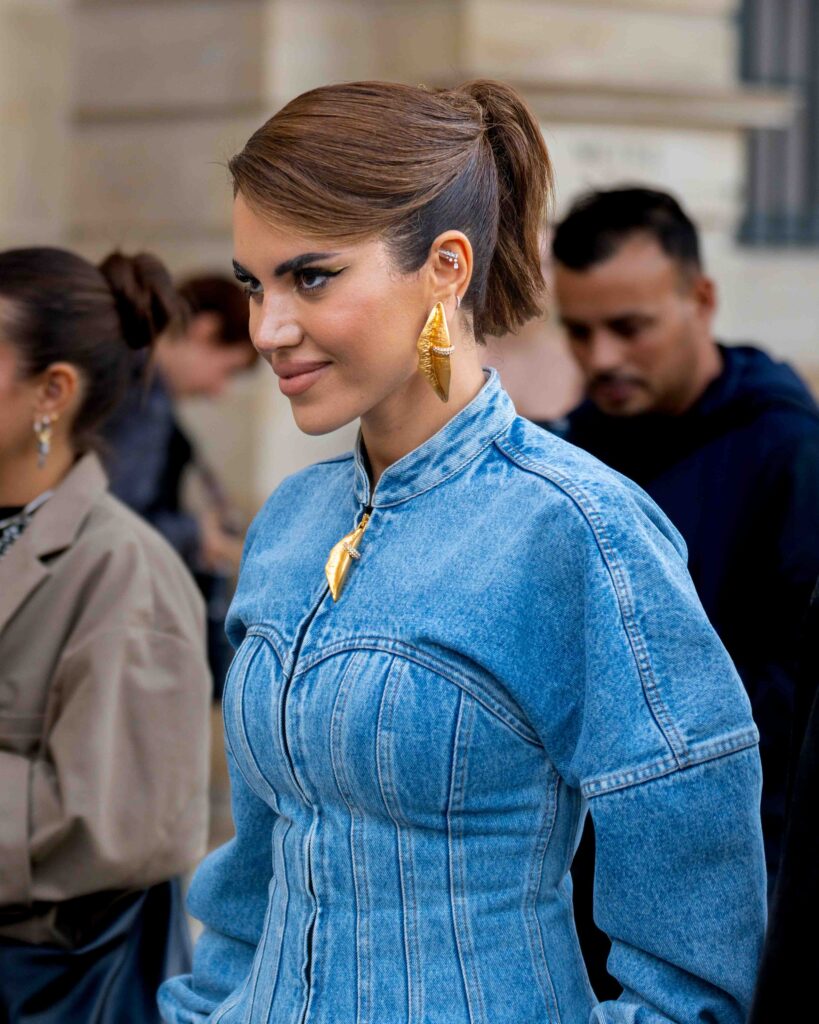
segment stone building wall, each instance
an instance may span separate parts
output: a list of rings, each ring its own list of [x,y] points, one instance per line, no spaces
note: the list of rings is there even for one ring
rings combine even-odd
[[[70,131],[71,97],[67,87],[70,61],[69,12],[67,0],[0,0],[0,247],[61,242],[67,234],[67,198],[68,180],[65,171],[70,151]]]
[[[541,118],[557,171],[559,212],[585,187],[637,180],[673,189],[689,207],[703,228],[706,257],[723,296],[718,331],[727,339],[755,339],[819,379],[819,318],[812,280],[819,267],[819,253],[743,250],[734,241],[745,185],[745,129],[786,123],[794,108],[787,95],[749,92],[738,85],[738,0],[74,0],[0,0],[0,131],[16,141],[14,147],[0,146],[0,229],[4,239],[65,240],[97,259],[113,246],[156,249],[178,272],[230,266],[230,191],[225,163],[258,124],[288,98],[311,86],[339,79],[378,77],[435,85],[480,75],[498,76],[520,86]],[[188,418],[240,503],[252,510],[284,474],[351,443],[352,428],[319,440],[299,435],[268,371],[239,385],[218,407],[191,407]],[[577,383],[554,324],[531,325],[522,337],[493,345],[490,353],[522,411],[533,416],[553,415],[575,395]]]

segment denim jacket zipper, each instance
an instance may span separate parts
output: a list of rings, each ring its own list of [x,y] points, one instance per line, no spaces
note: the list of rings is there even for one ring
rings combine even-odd
[[[298,664],[298,659],[308,631],[330,590],[329,586],[325,586],[322,590],[320,597],[306,619],[298,637],[292,658],[292,668],[285,682],[282,695],[280,724],[281,729],[283,753],[294,785],[304,801],[312,809],[313,804],[299,781],[287,738],[286,720],[287,704],[292,681]],[[306,872],[307,890],[313,902],[313,911],[305,935],[305,949],[306,957],[304,974],[307,994],[303,1011],[300,1020],[304,1024],[308,1013],[311,990],[312,958],[312,947],[317,911],[317,902],[313,879],[312,858],[312,848],[315,825],[315,819],[311,825],[306,845]],[[360,518],[353,531],[361,530],[361,536],[369,524],[373,510],[372,504],[363,507]]]

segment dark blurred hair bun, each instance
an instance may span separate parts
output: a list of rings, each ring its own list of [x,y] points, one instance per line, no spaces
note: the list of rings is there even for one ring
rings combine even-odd
[[[128,256],[114,251],[101,262],[99,269],[108,282],[114,297],[124,340],[130,348],[136,350],[149,347],[160,334],[170,326],[181,326],[186,319],[187,305],[175,288],[169,272],[157,258],[147,252]]]

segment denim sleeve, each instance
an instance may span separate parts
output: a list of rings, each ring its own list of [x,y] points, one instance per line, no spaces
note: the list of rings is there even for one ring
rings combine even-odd
[[[590,1019],[595,1024],[667,1024],[680,1021],[711,1021],[721,1024],[743,1024],[751,1002],[764,925],[764,879],[761,850],[754,837],[758,829],[761,774],[755,749],[747,749],[591,800],[591,811],[596,833],[595,920],[613,941],[608,968],[625,990],[617,1001],[598,1004]]]
[[[671,525],[643,494],[623,489],[609,502],[590,503],[579,495],[555,589],[562,610],[555,624],[544,625],[548,643],[561,653],[549,685],[559,690],[541,710],[539,728],[546,748],[567,784],[582,791],[593,818],[596,839],[595,918],[614,943],[608,968],[625,989],[619,1001],[600,1003],[591,1014],[593,1024],[652,1024],[699,1020],[722,1024],[742,1024],[749,1008],[765,924],[765,872],[759,813],[761,781],[756,732],[745,692],[730,660],[702,610],[684,563],[684,546]]]
[[[159,990],[159,1005],[162,1019],[170,1024],[204,1024],[221,1016],[217,1011],[226,1010],[250,982],[253,959],[262,934],[272,871],[271,836],[276,813],[251,791],[228,750],[233,816],[236,832],[233,839],[207,856],[196,871],[188,895],[188,911],[205,926],[195,948],[192,973],[169,979]]]

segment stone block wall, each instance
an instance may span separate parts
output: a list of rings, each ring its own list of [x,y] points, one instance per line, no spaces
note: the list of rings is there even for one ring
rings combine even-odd
[[[490,74],[520,85],[540,114],[557,173],[559,214],[582,189],[630,181],[668,187],[682,199],[702,225],[706,256],[723,296],[718,330],[727,339],[755,339],[819,379],[819,327],[813,283],[819,252],[747,251],[734,242],[745,186],[744,126],[772,116],[760,99],[746,96],[738,82],[737,0],[74,0],[0,0],[0,234],[5,245],[25,241],[66,241],[97,259],[112,247],[156,249],[177,272],[229,267],[231,194],[225,164],[254,128],[291,96],[326,81],[374,77],[434,85]],[[268,370],[245,381],[218,406],[192,406],[186,415],[239,502],[253,509],[285,473],[351,443],[353,428],[319,440],[299,434]],[[576,394],[577,382],[555,327],[547,322],[493,346],[490,353],[523,411],[534,416],[553,415]]]

